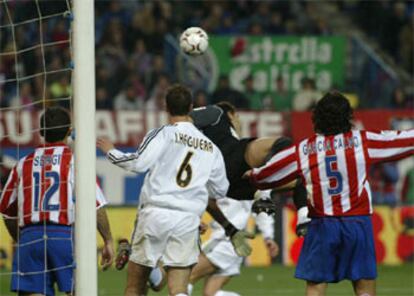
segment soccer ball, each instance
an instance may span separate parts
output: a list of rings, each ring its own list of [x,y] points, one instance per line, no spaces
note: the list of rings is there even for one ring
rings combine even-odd
[[[180,46],[183,51],[187,54],[192,55],[198,55],[203,54],[206,50],[208,46],[208,36],[206,32],[202,29],[198,27],[190,27],[183,32],[180,37]]]

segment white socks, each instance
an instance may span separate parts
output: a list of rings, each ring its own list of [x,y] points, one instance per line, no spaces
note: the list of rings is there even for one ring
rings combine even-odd
[[[213,296],[241,296],[240,294],[233,292],[220,290]],[[188,284],[188,286],[187,290],[188,296],[192,296],[193,286],[192,284]],[[185,294],[178,294],[180,295],[175,295],[177,296],[181,296]]]
[[[242,296],[239,294],[234,292],[228,291],[219,290],[214,296]]]

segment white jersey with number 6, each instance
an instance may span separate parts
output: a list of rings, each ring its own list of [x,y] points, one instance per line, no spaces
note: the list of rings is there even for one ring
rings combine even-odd
[[[140,173],[148,172],[146,176],[140,197],[141,206],[152,206],[194,213],[200,216],[206,209],[208,197],[217,198],[222,198],[226,196],[229,184],[226,176],[224,160],[219,149],[190,122],[179,122],[172,125],[167,125],[149,132],[135,153],[124,153],[116,149],[110,150],[107,155],[112,163],[127,170]]]

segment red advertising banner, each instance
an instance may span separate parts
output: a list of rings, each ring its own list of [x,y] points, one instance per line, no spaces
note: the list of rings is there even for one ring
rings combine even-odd
[[[128,146],[135,146],[140,142],[147,131],[167,123],[168,118],[166,112],[120,111],[116,112],[108,111],[96,111],[96,128],[97,136],[103,136],[108,138],[117,145]],[[313,131],[310,112],[303,112],[282,113],[274,112],[240,112],[240,118],[242,130],[242,137],[262,137],[286,135],[292,136],[295,142],[311,135]],[[0,113],[0,147],[32,147],[40,144],[40,138],[38,134],[40,112],[20,111],[6,111]],[[355,124],[356,128],[375,129],[401,129],[413,127],[414,115],[414,110],[391,111],[387,110],[377,110],[373,111],[355,111]]]
[[[148,131],[154,128],[160,127],[168,122],[168,118],[165,112],[122,111],[116,112],[106,111],[96,111],[96,131],[97,137],[106,137],[117,145],[136,147]],[[19,112],[11,111],[0,112],[0,147],[31,147],[39,145],[41,141],[39,134],[39,120],[41,113],[37,112],[23,111]],[[260,137],[273,136],[279,136],[288,133],[284,114],[273,112],[240,112],[240,117],[243,137],[249,137],[256,136]]]

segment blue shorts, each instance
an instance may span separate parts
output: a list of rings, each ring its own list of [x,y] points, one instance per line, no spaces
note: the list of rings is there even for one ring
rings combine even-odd
[[[60,292],[71,292],[73,288],[73,277],[74,263],[72,243],[72,229],[70,226],[50,225],[46,225],[46,230],[47,240],[44,239],[44,225],[31,225],[23,228],[20,232],[20,237],[19,244],[13,258],[13,272],[11,284],[11,290],[15,292],[25,292],[38,293],[50,296],[55,295],[54,285],[56,282]]]
[[[353,281],[361,279],[373,279],[377,278],[375,248],[373,238],[373,233],[371,220],[370,216],[352,216],[348,217],[333,217],[313,218],[309,226],[307,235],[305,237],[295,274],[296,278],[318,283],[334,283],[346,279]]]

